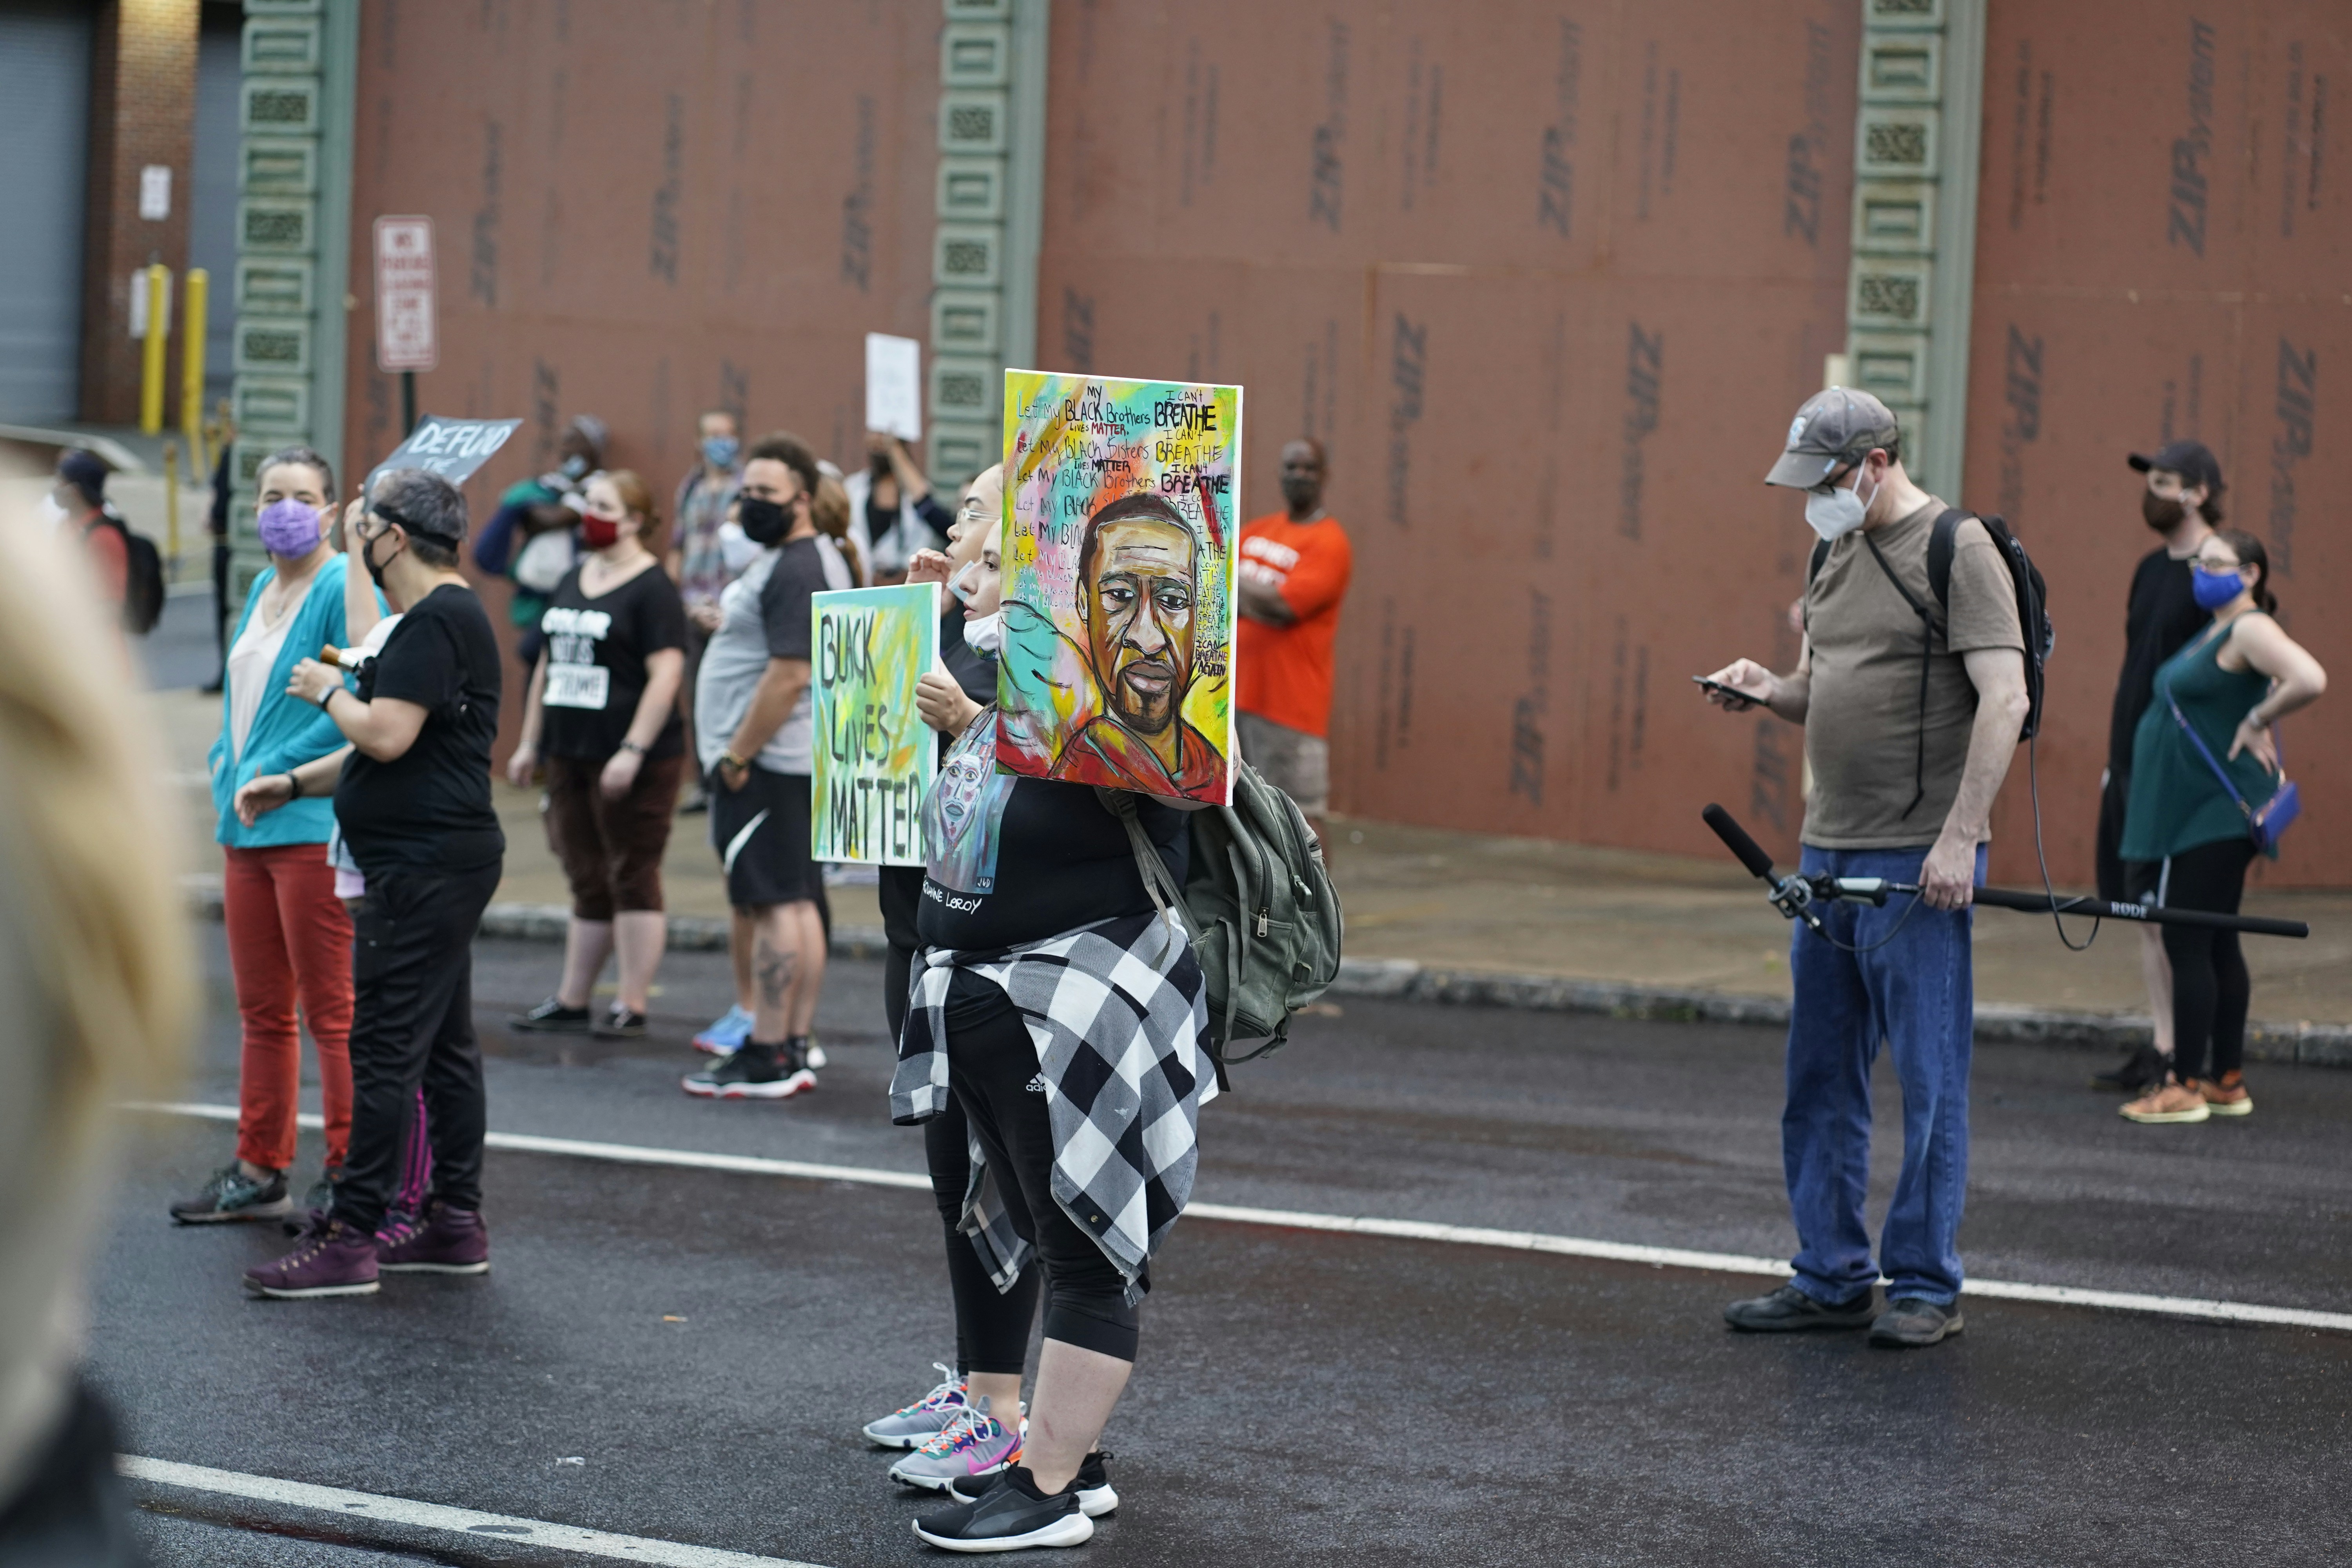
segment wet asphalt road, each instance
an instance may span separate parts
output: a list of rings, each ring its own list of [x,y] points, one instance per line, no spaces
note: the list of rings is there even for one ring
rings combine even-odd
[[[2352,1337],[1993,1301],[1971,1303],[1966,1336],[1927,1353],[1873,1352],[1855,1335],[1737,1338],[1716,1314],[1754,1279],[1190,1220],[1160,1256],[1136,1380],[1107,1437],[1124,1505],[1076,1560],[1140,1564],[1439,1562],[1453,1563],[2334,1563],[2352,1559]],[[147,1117],[95,1270],[93,1369],[125,1416],[127,1450],[155,1458],[845,1567],[929,1557],[856,1426],[920,1393],[952,1344],[936,1215],[924,1193],[493,1152],[487,1174],[496,1268],[485,1280],[393,1279],[377,1298],[308,1304],[247,1301],[236,1274],[284,1245],[260,1227],[175,1231],[163,1205],[229,1152],[226,1125]],[[1790,1247],[1778,1167],[1778,1037],[1757,1031],[1348,1001],[1202,1114],[1202,1200],[1427,1219],[1756,1255]],[[2083,1085],[2099,1057],[2002,1047],[1979,1053],[1968,1261],[1978,1276],[2342,1310],[2352,1298],[2352,1073],[2265,1067],[2248,1123],[2136,1129]],[[818,1094],[782,1106],[698,1104],[677,1092],[686,1034],[725,1005],[721,962],[677,954],[646,1043],[530,1040],[495,1026],[552,984],[554,948],[483,942],[476,973],[498,1130],[920,1171],[919,1136],[887,1124],[877,965],[835,961],[819,1027],[834,1060]],[[141,1487],[157,1561],[173,1564],[580,1562],[487,1539],[347,1529],[337,1520]],[[234,1101],[235,1029],[217,927],[203,931],[216,997],[186,1098]],[[1900,1130],[1892,1098],[1881,1102],[1881,1203]]]

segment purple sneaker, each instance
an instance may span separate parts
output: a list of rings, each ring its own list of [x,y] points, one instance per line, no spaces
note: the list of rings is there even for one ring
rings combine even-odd
[[[383,1272],[405,1272],[471,1275],[486,1274],[489,1268],[487,1230],[478,1212],[456,1209],[436,1199],[429,1204],[419,1224],[390,1236],[379,1233],[374,1251]]]
[[[316,1215],[292,1251],[275,1262],[245,1271],[245,1286],[249,1293],[270,1299],[292,1300],[377,1293],[379,1287],[379,1268],[375,1245],[340,1220]]]

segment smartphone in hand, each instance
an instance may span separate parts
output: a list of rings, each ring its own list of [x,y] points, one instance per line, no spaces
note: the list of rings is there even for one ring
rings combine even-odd
[[[1701,688],[1704,693],[1719,696],[1729,711],[1741,711],[1757,705],[1758,700],[1728,685],[1706,677],[1694,676],[1689,679]]]

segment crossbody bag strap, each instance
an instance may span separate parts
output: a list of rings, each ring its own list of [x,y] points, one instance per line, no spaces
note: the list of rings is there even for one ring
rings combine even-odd
[[[2181,730],[2251,825],[2255,819],[2255,814],[2225,769],[2183,712],[2175,698],[2167,690],[2166,699],[2171,713]]]
[[[1924,801],[1924,770],[1926,725],[1932,665],[1935,622],[1933,612],[1912,594],[1893,570],[1874,539],[1864,531],[1861,538],[1885,577],[1921,620],[1923,633],[1915,761],[1915,796],[1903,814],[1906,817]]]

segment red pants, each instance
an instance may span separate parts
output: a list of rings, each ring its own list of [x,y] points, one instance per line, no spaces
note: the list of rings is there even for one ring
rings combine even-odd
[[[296,1152],[299,1048],[297,1002],[318,1049],[329,1164],[342,1164],[352,1121],[352,1083],[348,1045],[353,1006],[352,921],[334,892],[334,875],[320,844],[226,849],[224,900],[227,940],[242,1024],[238,1157],[278,1171],[290,1168]]]

